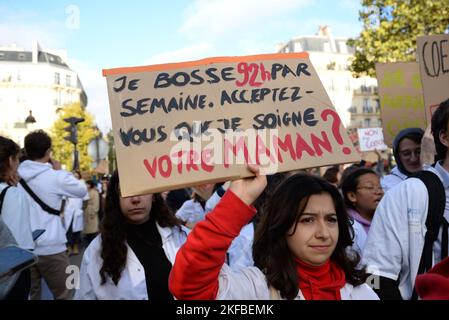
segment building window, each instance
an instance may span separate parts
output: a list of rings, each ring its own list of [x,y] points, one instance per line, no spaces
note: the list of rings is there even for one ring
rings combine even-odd
[[[59,85],[60,83],[60,74],[59,72],[55,72],[54,77],[54,84],[55,84]]]
[[[70,87],[71,85],[71,76],[70,75],[66,75],[66,86]]]
[[[370,104],[370,100],[365,98],[364,100],[363,98],[363,113],[372,113],[373,111],[373,109],[371,105]]]
[[[330,78],[330,81],[328,87],[329,91],[335,91],[335,88],[333,78]]]
[[[376,111],[374,112],[379,113],[380,111],[380,101],[379,99],[375,99],[375,109]]]
[[[26,100],[24,96],[24,92],[22,90],[18,89],[17,92],[16,102],[19,104],[22,104],[26,102]]]
[[[61,95],[61,91],[59,90],[55,90],[54,106],[55,105],[60,105],[62,104],[61,101],[62,103],[61,98],[62,98]]]
[[[295,42],[294,45],[294,52],[300,52],[302,51],[302,47],[300,42]]]
[[[364,126],[366,127],[370,127],[371,123],[371,119],[369,118],[365,118],[364,121]]]
[[[345,54],[349,53],[348,52],[348,51],[346,43],[347,42],[341,41],[339,42],[340,52],[340,53]]]
[[[350,79],[347,79],[345,87],[346,91],[350,91],[351,89]]]

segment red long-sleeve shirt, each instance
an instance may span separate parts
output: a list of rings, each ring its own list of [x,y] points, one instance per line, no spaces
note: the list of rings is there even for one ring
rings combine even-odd
[[[256,212],[255,208],[247,205],[231,191],[228,190],[212,212],[207,214],[205,220],[198,223],[188,237],[187,241],[177,254],[176,259],[169,278],[169,288],[173,295],[178,299],[187,300],[191,299],[204,300],[216,299],[219,287],[218,277],[226,258],[226,253],[232,242],[238,235],[243,227],[250,221]]]

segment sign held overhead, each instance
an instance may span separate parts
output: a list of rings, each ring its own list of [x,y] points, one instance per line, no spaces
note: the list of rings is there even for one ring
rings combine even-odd
[[[221,57],[181,63],[104,70],[107,81],[122,196],[127,196],[164,191],[203,183],[235,179],[252,175],[246,168],[246,163],[258,164],[264,174],[325,165],[359,161],[360,157],[350,140],[306,53],[292,53],[234,57]]]

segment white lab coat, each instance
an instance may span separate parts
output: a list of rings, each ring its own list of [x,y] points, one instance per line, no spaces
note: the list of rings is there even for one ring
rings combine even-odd
[[[83,202],[89,200],[89,195],[88,193],[82,198],[75,198],[71,197],[66,200],[67,201],[65,206],[64,213],[64,222],[66,230],[69,230],[70,224],[72,221],[72,232],[78,232],[82,231],[84,227],[83,210]]]
[[[399,278],[399,289],[403,299],[411,298],[425,241],[424,237],[427,230],[425,225],[428,208],[428,195],[427,190],[423,182],[416,178],[409,178],[388,191],[379,204],[373,219],[363,253],[362,263],[366,265],[369,273],[396,280]],[[437,174],[443,182],[446,194],[446,208],[443,216],[449,221],[449,175],[438,162],[435,168],[429,167],[425,169]],[[440,255],[442,229],[440,228],[439,236],[433,247],[434,265],[441,260]]]
[[[3,202],[2,211],[0,216],[13,235],[19,246],[24,249],[32,250],[36,247],[32,236],[32,231],[30,221],[30,208],[28,200],[23,190],[16,187],[10,187],[7,191]],[[0,192],[7,187],[7,183],[0,183]]]
[[[120,280],[116,286],[108,276],[105,285],[101,285],[101,278],[99,272],[103,263],[101,256],[101,237],[99,234],[91,243],[86,250],[83,257],[80,273],[80,285],[78,290],[76,291],[74,299],[81,300],[148,300],[144,268],[128,244],[127,259],[125,268],[122,272]],[[168,259],[173,266],[177,252],[187,239],[188,229],[184,227],[180,227],[162,228],[157,223],[157,227],[162,239],[162,247]]]
[[[399,170],[397,166],[395,166],[388,175],[382,177],[381,180],[381,184],[382,188],[385,193],[394,186],[408,178],[408,176],[399,171]]]
[[[354,244],[353,242],[352,249],[353,249],[361,256],[362,256],[366,241],[367,237],[367,233],[364,228],[362,224],[355,220],[353,220],[354,239]]]
[[[235,270],[226,265],[223,265],[219,277],[219,290],[217,296],[217,300],[267,300],[279,298],[279,293],[273,297],[268,286],[265,275],[256,267],[248,267],[243,269]],[[355,287],[347,283],[340,291],[341,296],[341,300],[380,300],[374,292],[366,283],[359,286]],[[305,299],[300,289],[296,300],[305,300]]]
[[[180,209],[176,212],[176,216],[183,221],[189,223],[196,223],[203,220],[205,216],[206,213],[200,203],[192,199],[184,202]]]

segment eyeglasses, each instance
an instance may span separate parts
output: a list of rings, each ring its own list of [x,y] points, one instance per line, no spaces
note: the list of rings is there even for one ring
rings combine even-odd
[[[414,153],[415,157],[419,157],[421,152],[421,148],[417,148],[413,150],[407,150],[399,151],[399,153],[402,157],[406,158],[410,158]]]
[[[368,191],[368,192],[375,193],[382,193],[384,192],[382,188],[382,187],[378,186],[380,187],[368,186],[364,186],[356,188],[359,189],[364,189]]]

